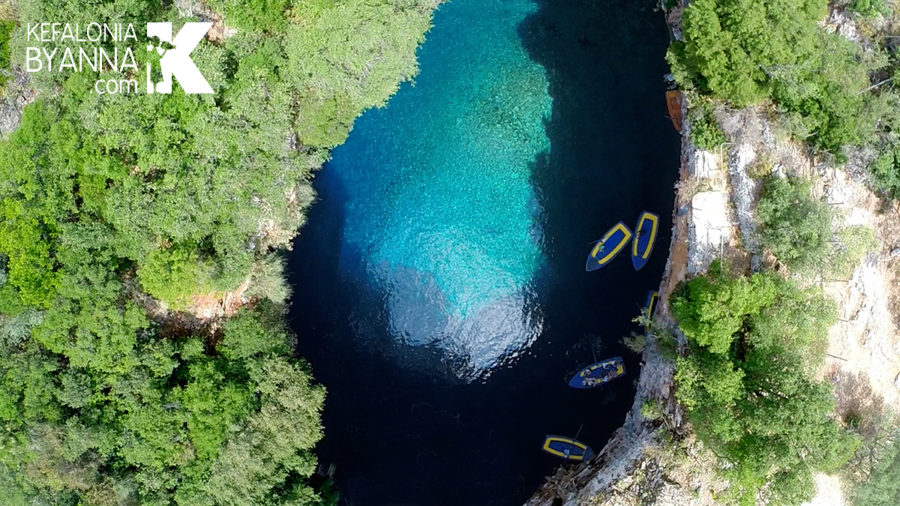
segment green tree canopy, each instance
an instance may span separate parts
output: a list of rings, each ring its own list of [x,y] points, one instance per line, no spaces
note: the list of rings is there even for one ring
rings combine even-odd
[[[828,204],[811,196],[809,184],[802,179],[771,176],[766,180],[758,206],[758,214],[760,222],[759,236],[763,245],[772,251],[780,261],[793,268],[806,269],[822,266],[830,248],[832,215]]]
[[[311,450],[322,435],[320,416],[325,390],[313,382],[307,364],[295,359],[281,304],[287,296],[278,248],[286,245],[301,224],[312,198],[311,174],[328,156],[327,149],[343,141],[356,117],[366,108],[383,105],[399,84],[416,73],[415,50],[427,31],[437,0],[262,0],[250,2],[211,0],[205,4],[224,16],[228,36],[202,42],[191,55],[214,90],[212,95],[185,95],[177,85],[171,94],[91,94],[97,73],[33,73],[38,98],[25,108],[19,129],[0,142],[0,449],[0,504],[217,504],[315,504],[330,499],[309,484],[317,463]],[[8,39],[8,23],[0,24],[0,64],[11,46],[14,64],[23,55],[24,25],[38,21],[135,23],[181,18],[171,3],[146,0],[21,0],[19,25]],[[234,317],[197,326],[180,325],[195,296],[234,290],[248,282],[251,303]],[[152,55],[138,50],[138,68]]]
[[[769,501],[780,504],[798,504],[812,496],[812,471],[834,472],[849,459],[857,444],[857,439],[845,431],[831,417],[834,405],[829,386],[813,378],[813,372],[824,357],[823,343],[828,329],[835,319],[834,305],[812,290],[799,289],[794,283],[771,274],[755,274],[749,277],[728,275],[721,265],[715,264],[707,275],[699,276],[682,285],[671,300],[672,312],[688,340],[689,353],[676,360],[676,396],[685,408],[697,434],[714,452],[731,464],[725,472],[731,483],[728,499],[752,503],[760,492]]]
[[[882,60],[865,61],[856,45],[837,34],[826,33],[819,25],[826,13],[824,0],[694,0],[685,8],[682,26],[684,40],[673,43],[667,56],[677,81],[685,87],[694,86],[704,93],[741,107],[772,98],[788,119],[795,133],[820,147],[836,153],[845,145],[871,141],[877,119],[867,96],[861,93],[869,86],[869,69],[884,65]]]

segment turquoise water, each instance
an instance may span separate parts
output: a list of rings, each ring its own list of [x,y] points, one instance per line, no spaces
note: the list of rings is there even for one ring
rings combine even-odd
[[[521,506],[562,461],[539,450],[545,434],[576,436],[597,451],[620,425],[632,404],[640,357],[625,350],[620,339],[641,328],[633,323],[650,289],[657,288],[666,262],[674,184],[679,164],[679,139],[665,115],[666,27],[654,0],[450,0],[436,13],[433,29],[418,53],[421,71],[415,85],[404,85],[384,109],[366,112],[314,181],[319,197],[287,260],[294,292],[289,315],[303,355],[328,393],[324,415],[325,437],[317,446],[320,464],[335,480],[344,504]],[[584,262],[592,243],[620,219],[632,226],[644,208],[660,214],[660,235],[648,266],[636,273],[625,253],[599,272],[584,273]],[[566,386],[573,374],[596,359],[623,356],[627,377],[591,391]]]
[[[544,129],[553,105],[544,68],[530,59],[519,39],[516,26],[538,8],[531,0],[488,2],[481,0],[454,0],[437,11],[434,28],[419,51],[420,75],[413,84],[405,84],[385,109],[369,111],[358,120],[347,143],[335,150],[326,170],[343,186],[346,196],[342,257],[345,262],[359,262],[364,275],[384,292],[394,339],[416,345],[436,345],[450,352],[461,362],[460,376],[474,376],[486,370],[503,357],[531,342],[540,332],[540,316],[527,308],[529,286],[543,262],[538,218],[543,214],[531,181],[534,159],[551,148]]]

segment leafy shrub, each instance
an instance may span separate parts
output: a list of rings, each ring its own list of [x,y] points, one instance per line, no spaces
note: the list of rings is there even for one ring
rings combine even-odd
[[[8,317],[13,317],[26,310],[29,306],[24,303],[21,298],[18,289],[8,282],[9,278],[7,268],[8,259],[0,253],[0,315],[4,315]]]
[[[196,254],[195,249],[189,246],[179,246],[168,249],[153,250],[139,268],[137,272],[143,287],[148,293],[176,308],[184,307],[191,295],[210,291],[210,268],[202,263]]]
[[[12,33],[15,27],[15,22],[0,19],[0,90],[4,86],[8,78],[8,74],[11,70],[10,50],[9,43]]]
[[[733,278],[726,275],[721,264],[716,264],[709,275],[696,278],[682,286],[677,294],[670,302],[670,308],[685,336],[702,346],[707,347],[714,353],[726,353],[733,342],[735,334],[742,330],[748,317],[759,315],[762,309],[771,305],[776,297],[776,287],[774,277],[758,273],[748,277]]]
[[[853,483],[848,494],[851,504],[858,506],[883,505],[894,505],[900,503],[900,459],[900,431],[895,428],[894,433],[888,438],[886,443],[881,442],[881,446],[874,443],[860,449],[866,451],[862,457],[870,466],[865,477]]]
[[[831,211],[827,204],[811,197],[809,183],[797,178],[783,178],[771,175],[765,182],[762,195],[758,207],[758,214],[760,221],[759,237],[763,245],[772,251],[780,261],[792,268],[805,269],[820,265],[827,256],[831,237]]]
[[[837,240],[828,258],[828,270],[830,276],[835,276],[841,279],[848,279],[864,257],[868,254],[877,251],[879,244],[873,229],[863,226],[851,226],[840,230],[837,234]]]
[[[702,149],[710,151],[715,149],[727,142],[727,139],[717,123],[710,109],[706,107],[702,107],[692,108],[691,117],[691,140],[694,144]]]
[[[881,153],[872,164],[869,169],[875,180],[875,186],[892,198],[900,198],[900,142],[898,144],[888,148]]]
[[[646,347],[647,343],[646,335],[633,333],[633,334],[629,336],[623,337],[623,345],[631,351],[638,354],[642,353]]]
[[[748,176],[754,179],[763,179],[770,175],[774,169],[775,165],[771,156],[767,153],[762,153],[753,164],[746,168]]]
[[[653,399],[647,399],[641,406],[640,411],[642,417],[648,420],[653,421],[660,419],[663,415],[663,411],[659,404],[659,402]]]
[[[817,146],[837,153],[842,145],[870,140],[874,123],[868,112],[866,97],[859,92],[868,86],[867,66],[861,60],[857,47],[835,34],[827,34],[817,25],[825,13],[825,0],[804,0],[797,2],[781,0],[694,0],[685,11],[683,21],[684,41],[673,43],[667,56],[677,81],[684,87],[695,86],[702,92],[741,107],[772,97],[790,118],[797,134],[803,138],[809,137]]]
[[[848,503],[859,506],[897,504],[900,499],[900,482],[896,479],[900,474],[900,426],[897,415],[875,392],[863,392],[861,398],[865,404],[845,414],[845,423],[862,436],[862,443],[844,470],[843,475]],[[863,375],[860,380],[867,381]]]
[[[777,0],[694,0],[685,11],[683,19],[684,43],[673,43],[668,56],[676,79],[683,84],[693,83],[702,91],[727,100],[738,106],[744,106],[768,97],[771,92],[771,83],[766,72],[767,68],[776,65],[796,65],[815,50],[815,24],[825,15],[825,2],[821,0],[807,0],[800,2],[785,2]]]
[[[285,16],[287,11],[294,2],[293,0],[208,0],[207,5],[216,12],[223,13],[228,24],[240,29],[275,31],[282,29],[286,26]]]
[[[892,13],[885,0],[852,0],[850,3],[850,8],[862,15],[868,17],[874,17],[879,15],[887,17]]]
[[[286,280],[285,275],[284,263],[280,257],[274,255],[270,255],[262,258],[255,264],[251,272],[250,286],[247,291],[247,296],[254,297],[265,298],[277,303],[285,302],[290,296],[291,290]]]
[[[730,482],[730,500],[753,504],[759,493],[768,503],[795,504],[808,499],[814,492],[812,473],[816,471],[836,472],[849,458],[859,442],[830,418],[833,401],[828,385],[814,379],[812,370],[825,358],[822,343],[834,317],[833,307],[815,292],[800,289],[791,282],[770,274],[755,274],[750,277],[728,275],[720,264],[714,264],[709,274],[692,279],[680,287],[671,301],[672,314],[688,339],[690,353],[676,359],[676,397],[685,408],[696,433],[714,452],[730,463],[723,472]]]
[[[15,316],[4,315],[0,314],[0,351],[8,347],[19,346],[30,336],[31,330],[43,321],[43,313],[34,309],[28,309]]]

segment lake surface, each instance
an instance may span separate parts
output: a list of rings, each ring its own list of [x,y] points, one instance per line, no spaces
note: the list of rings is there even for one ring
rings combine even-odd
[[[426,43],[419,49],[420,73],[414,85],[405,84],[385,109],[367,111],[315,180],[319,198],[288,259],[293,290],[291,321],[316,376],[329,389],[324,418],[326,436],[318,450],[323,468],[331,468],[345,504],[520,504],[561,462],[539,450],[544,434],[576,435],[599,451],[632,403],[639,358],[621,347],[621,337],[639,330],[630,320],[640,312],[647,290],[657,288],[667,253],[674,184],[678,165],[678,139],[665,115],[664,87],[666,32],[662,17],[649,1],[561,0],[453,0],[439,9]],[[632,226],[643,208],[661,214],[661,233],[649,265],[636,274],[626,252],[599,272],[585,273],[582,267],[592,241],[620,219]],[[630,375],[605,387],[585,392],[568,389],[565,381],[582,366],[612,355],[624,355]]]

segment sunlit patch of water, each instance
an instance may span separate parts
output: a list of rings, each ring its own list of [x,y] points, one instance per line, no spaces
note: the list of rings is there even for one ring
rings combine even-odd
[[[543,264],[539,223],[543,213],[531,181],[534,161],[551,149],[544,127],[553,109],[544,68],[530,59],[518,38],[517,25],[537,8],[531,0],[486,3],[476,0],[455,0],[449,6],[457,15],[443,17],[419,52],[421,74],[414,86],[405,85],[384,109],[370,111],[359,119],[348,142],[336,150],[328,170],[335,172],[347,194],[342,253],[347,270],[364,273],[366,283],[383,294],[383,310],[394,339],[401,344],[439,347],[455,360],[456,375],[465,379],[477,378],[532,343],[542,331],[542,317],[529,303],[534,277]],[[472,37],[458,37],[461,32],[472,33]]]

